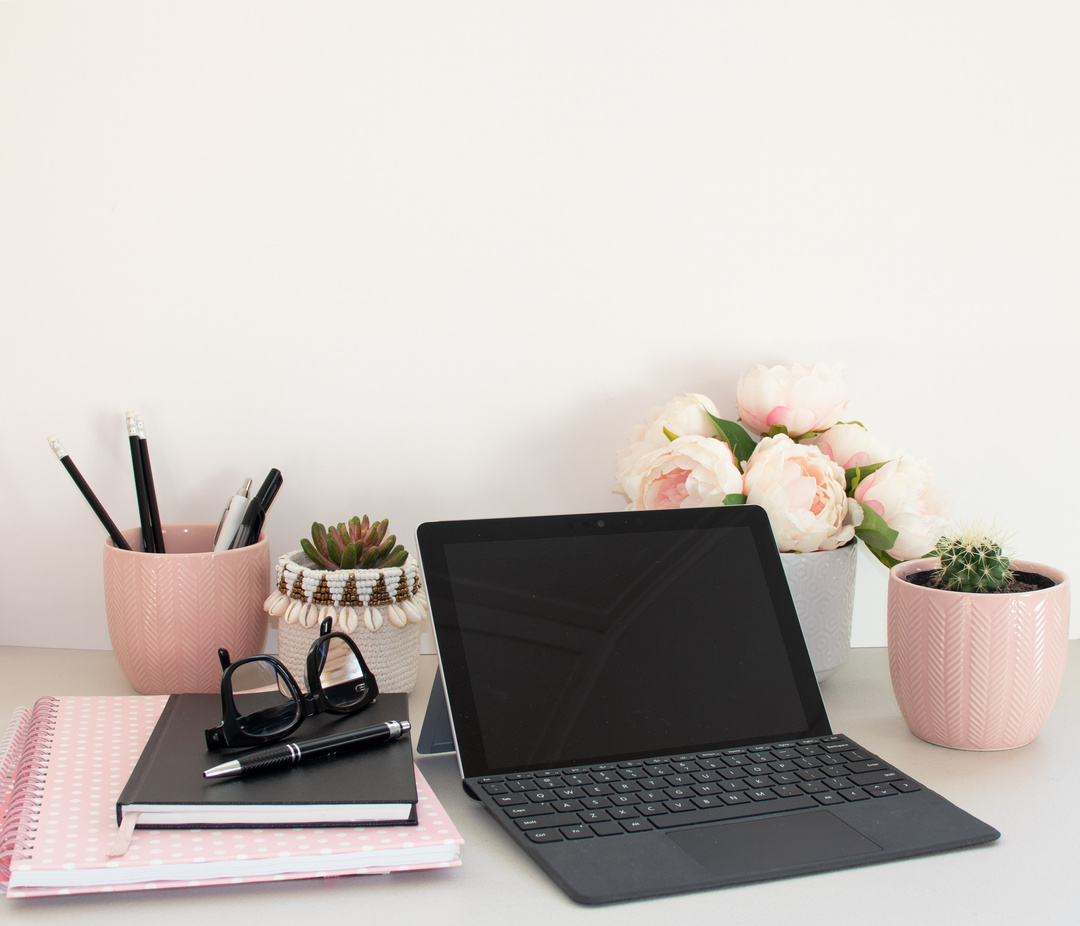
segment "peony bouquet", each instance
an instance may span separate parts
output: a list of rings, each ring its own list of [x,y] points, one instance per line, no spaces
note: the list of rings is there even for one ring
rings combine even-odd
[[[948,518],[949,501],[924,465],[880,443],[861,423],[840,421],[847,405],[842,367],[820,364],[766,367],[759,365],[739,380],[736,396],[738,421],[725,420],[708,397],[691,393],[675,397],[630,431],[629,445],[617,454],[615,489],[627,498],[633,510],[755,503],[767,511],[780,552],[809,552],[835,549],[858,537],[886,566],[932,553]]]

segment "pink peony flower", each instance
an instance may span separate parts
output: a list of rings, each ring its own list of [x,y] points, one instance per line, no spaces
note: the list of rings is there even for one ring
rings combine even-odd
[[[634,461],[622,481],[632,510],[717,506],[722,505],[729,494],[743,494],[742,475],[729,448],[723,442],[711,437],[688,435],[667,442],[666,446],[645,453]]]
[[[817,446],[828,456],[846,470],[857,466],[862,467],[896,458],[899,455],[877,440],[860,424],[835,424],[824,432],[806,440],[805,443]]]
[[[769,434],[774,427],[783,427],[794,439],[812,432],[826,430],[837,423],[847,404],[842,366],[830,366],[819,363],[810,368],[800,365],[767,367],[760,365],[740,379],[737,388],[737,403],[740,419],[746,427],[760,434]]]
[[[835,549],[853,539],[855,529],[848,517],[848,500],[845,490],[845,479],[843,469],[815,446],[795,443],[786,435],[763,438],[747,461],[744,482],[747,503],[759,505],[767,511],[779,551],[810,552]]]
[[[615,472],[616,478],[614,491],[621,492],[631,499],[635,496],[627,486],[627,479],[639,459],[647,453],[667,447],[671,441],[664,429],[678,437],[694,435],[713,438],[717,434],[708,414],[718,415],[716,406],[705,395],[686,393],[672,399],[663,406],[652,409],[644,422],[631,428],[627,447],[617,452]]]
[[[927,467],[907,457],[901,457],[886,464],[860,482],[854,492],[855,500],[877,512],[899,536],[894,546],[886,552],[895,559],[902,561],[924,556],[933,550],[944,529],[950,512],[951,502],[946,493],[938,487]]]

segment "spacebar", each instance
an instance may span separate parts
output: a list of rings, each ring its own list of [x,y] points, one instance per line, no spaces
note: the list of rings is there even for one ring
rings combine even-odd
[[[759,815],[820,806],[811,796],[797,796],[795,797],[778,799],[741,804],[733,804],[688,811],[667,813],[649,818],[655,827],[663,829],[712,822],[720,822]]]

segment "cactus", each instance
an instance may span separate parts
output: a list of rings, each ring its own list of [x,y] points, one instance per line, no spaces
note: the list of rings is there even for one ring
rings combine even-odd
[[[353,517],[347,524],[341,523],[328,528],[317,522],[313,523],[310,542],[306,537],[300,541],[304,553],[317,565],[328,570],[347,569],[375,569],[401,566],[406,561],[408,554],[402,546],[396,543],[396,536],[388,533],[388,519],[372,523],[366,514],[363,518]]]
[[[952,590],[970,592],[996,592],[1007,586],[1013,579],[1009,558],[1003,552],[1002,541],[996,532],[976,528],[960,531],[950,536],[942,536],[935,551],[941,560],[941,568],[933,573],[938,586]]]

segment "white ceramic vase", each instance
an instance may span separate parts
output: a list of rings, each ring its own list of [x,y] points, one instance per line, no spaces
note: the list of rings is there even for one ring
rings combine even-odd
[[[853,541],[835,550],[807,553],[781,552],[781,558],[818,682],[826,680],[846,661],[850,648],[857,556],[857,543]]]

